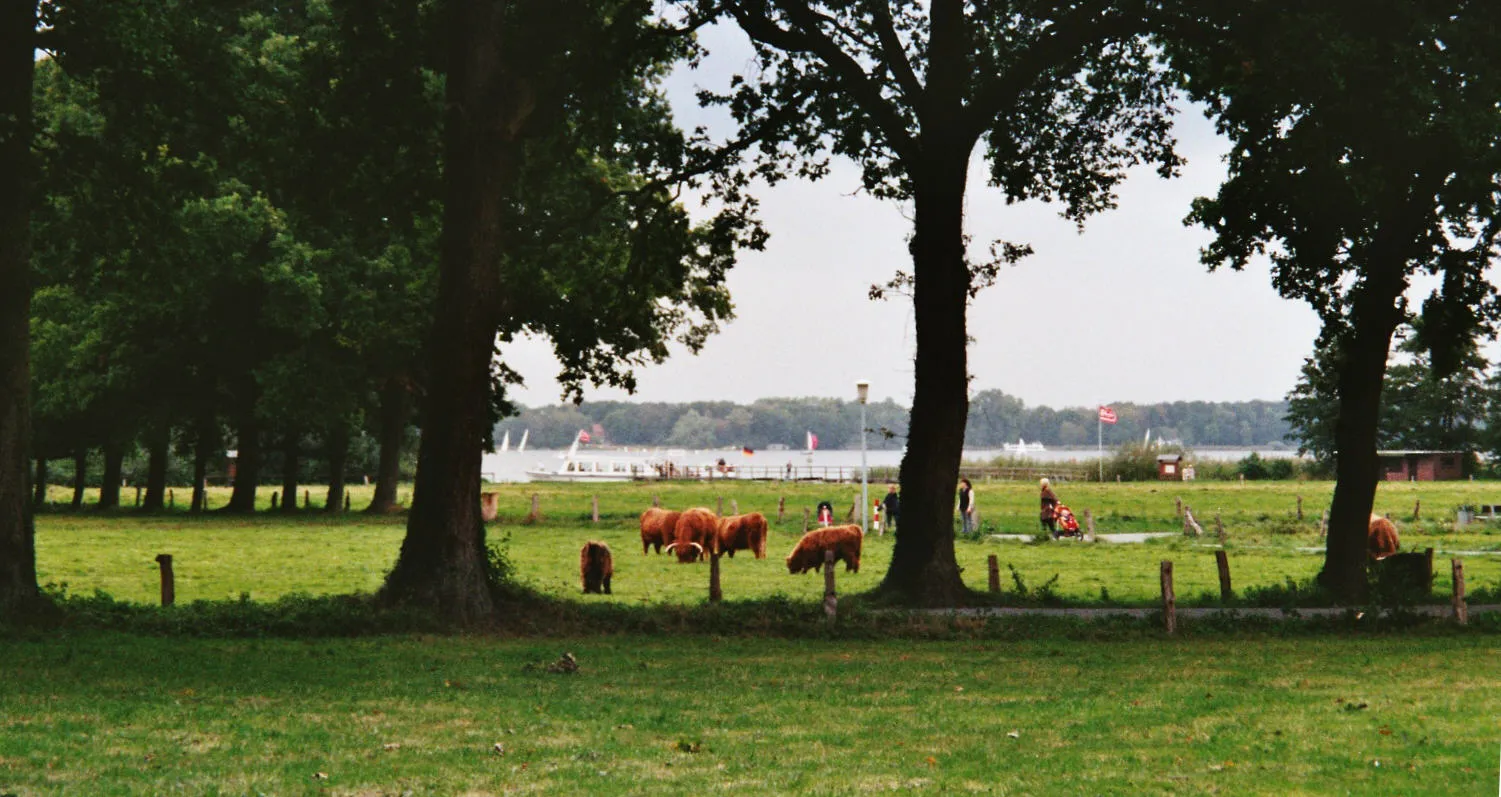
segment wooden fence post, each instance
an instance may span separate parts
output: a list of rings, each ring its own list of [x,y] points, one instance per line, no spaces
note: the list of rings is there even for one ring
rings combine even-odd
[[[810,525],[810,510],[805,506],[803,514],[803,533],[805,534],[809,531]]]
[[[596,494],[592,496],[592,522],[598,524],[600,518],[599,513],[599,502],[598,495]]]
[[[652,505],[655,509],[660,507],[659,495],[654,494],[652,498]]]
[[[785,507],[785,496],[779,496],[777,523],[780,524],[784,521]]]
[[[717,509],[716,514],[722,517],[724,514],[723,510],[724,506],[724,500],[722,496],[718,496]]]
[[[824,577],[825,585],[824,608],[828,620],[832,622],[837,617],[837,598],[834,567],[835,555],[833,550],[824,550]]]
[[[1215,551],[1216,564],[1218,572],[1222,603],[1230,601],[1233,595],[1227,552],[1223,549]]]
[[[1194,518],[1189,507],[1184,507],[1182,515],[1183,517],[1183,530],[1185,536],[1191,536],[1195,537],[1202,536],[1203,530]]]
[[[716,552],[711,554],[710,563],[709,599],[711,603],[719,603],[722,599],[722,593],[720,573],[720,553]]]
[[[1299,494],[1296,498],[1297,507],[1296,512],[1297,520],[1301,522],[1303,519],[1303,497]]]
[[[1327,536],[1328,521],[1328,511],[1327,509],[1321,514],[1320,527],[1320,537],[1322,538]]]
[[[994,554],[990,554],[987,559],[988,571],[989,590],[992,594],[1001,592],[998,556]]]
[[[1176,630],[1176,615],[1175,596],[1173,588],[1173,566],[1171,560],[1161,560],[1161,586],[1162,600],[1166,630],[1168,634],[1174,634]]]
[[[169,488],[168,493],[168,504],[169,508],[175,508],[175,491]]]
[[[1092,542],[1095,541],[1095,523],[1091,509],[1087,508],[1084,511],[1085,522],[1087,531],[1087,540]]]
[[[135,507],[139,507],[141,503],[142,489],[138,484],[135,488]]]
[[[1451,559],[1453,586],[1453,608],[1455,621],[1461,625],[1467,625],[1467,608],[1465,596],[1466,592],[1462,559]]]
[[[1177,517],[1182,518],[1184,515],[1184,505],[1181,497],[1175,497],[1175,512]]]
[[[310,509],[310,490],[305,488],[304,495],[303,509],[306,510]]]
[[[1219,543],[1223,546],[1226,540],[1226,533],[1219,513],[1215,513],[1215,524],[1216,532]]]
[[[539,518],[540,512],[540,505],[539,496],[536,492],[531,495],[530,510],[528,518],[528,522],[534,522]]]
[[[172,558],[171,554],[160,554],[155,557],[160,566],[161,588],[161,602],[163,606],[172,606],[175,602],[175,588]]]
[[[347,491],[344,497],[344,512],[350,512],[352,503],[351,496]]]
[[[1412,520],[1413,522],[1417,522],[1420,517],[1420,506],[1421,504],[1420,499],[1415,499],[1415,502]]]
[[[738,500],[731,498],[731,515],[739,515]]]

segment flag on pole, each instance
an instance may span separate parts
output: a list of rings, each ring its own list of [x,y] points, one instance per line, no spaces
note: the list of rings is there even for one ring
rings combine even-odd
[[[578,441],[582,443],[589,443],[591,438],[588,432],[581,429],[578,434]]]
[[[1098,417],[1100,422],[1111,424],[1116,424],[1118,419],[1116,412],[1110,407],[1101,405],[1098,410]]]
[[[754,454],[754,450],[751,447],[745,446],[741,449],[744,456],[751,456]]]

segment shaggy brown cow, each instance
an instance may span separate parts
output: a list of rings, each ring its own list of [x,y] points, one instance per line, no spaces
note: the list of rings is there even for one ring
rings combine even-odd
[[[675,548],[679,563],[690,563],[704,559],[717,536],[718,517],[712,510],[704,508],[694,508],[682,512],[676,524],[672,543],[663,550],[671,551]]]
[[[598,541],[587,541],[581,549],[580,556],[580,570],[584,594],[595,593],[611,594],[611,581],[613,574],[613,559],[610,549],[606,543]]]
[[[653,507],[646,510],[642,513],[640,520],[641,537],[644,556],[653,548],[660,554],[663,547],[674,541],[676,525],[681,513]]]
[[[1397,529],[1392,521],[1376,514],[1372,514],[1369,521],[1368,538],[1368,554],[1372,560],[1382,560],[1396,553],[1400,547]]]
[[[726,553],[733,558],[735,550],[747,550],[752,552],[757,559],[765,559],[768,530],[768,525],[765,516],[758,512],[727,517],[720,520],[718,525],[715,552]]]
[[[804,534],[787,558],[786,562],[790,573],[795,574],[819,570],[824,562],[824,551],[834,550],[835,561],[844,560],[847,572],[858,572],[863,538],[860,525],[845,525],[817,529]]]

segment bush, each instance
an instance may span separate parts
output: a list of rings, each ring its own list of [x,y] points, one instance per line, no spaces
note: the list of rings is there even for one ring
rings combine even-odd
[[[1186,460],[1191,459],[1191,452],[1182,445],[1166,445],[1162,446],[1133,443],[1118,448],[1104,463],[1105,481],[1113,481],[1118,477],[1124,481],[1151,481],[1157,479],[1157,457],[1161,454],[1183,454]]]

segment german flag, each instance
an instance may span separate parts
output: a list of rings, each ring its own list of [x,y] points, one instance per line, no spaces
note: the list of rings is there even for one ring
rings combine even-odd
[[[743,455],[747,456],[751,456],[755,453],[753,449],[747,446],[742,448]]]

